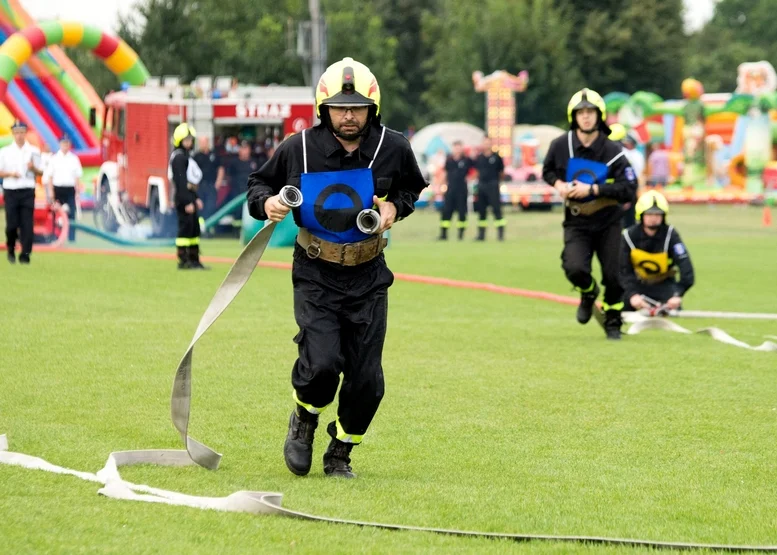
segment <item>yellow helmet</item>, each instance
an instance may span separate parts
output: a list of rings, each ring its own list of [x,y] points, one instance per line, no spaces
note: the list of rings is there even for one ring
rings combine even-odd
[[[368,67],[361,63],[356,61],[349,57],[345,58],[329,66],[321,77],[316,90],[316,115],[321,118],[320,106],[324,105],[335,106],[375,106],[376,110],[375,115],[380,114],[380,90],[377,80]]]
[[[567,110],[569,123],[573,125],[575,112],[583,108],[594,108],[599,110],[602,122],[606,121],[606,105],[603,99],[597,92],[587,88],[584,88],[573,95],[568,104]]]
[[[627,135],[626,128],[622,124],[618,123],[613,123],[615,124],[610,125],[611,132],[609,136],[609,139],[617,142],[623,140]]]
[[[182,123],[176,127],[173,134],[173,143],[176,148],[180,146],[183,140],[189,137],[196,137],[196,132],[194,128],[187,123]]]
[[[640,196],[635,206],[635,217],[637,220],[641,220],[643,214],[663,214],[665,219],[668,214],[669,206],[667,199],[660,193],[654,190],[650,190]]]

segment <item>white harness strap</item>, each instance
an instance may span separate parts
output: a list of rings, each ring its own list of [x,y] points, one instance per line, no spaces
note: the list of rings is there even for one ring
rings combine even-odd
[[[631,238],[630,237],[627,229],[623,229],[623,235],[627,243],[632,250],[636,248]]]
[[[572,131],[568,131],[568,143],[569,155],[570,159],[574,157],[573,145],[572,136]],[[609,168],[616,160],[625,155],[625,151],[623,149],[620,153],[613,158],[606,164]]]
[[[670,225],[668,229],[664,247],[664,253],[668,253],[669,245],[672,234],[673,228],[674,227]]]
[[[306,130],[303,130],[302,133],[303,155],[303,172],[308,174],[307,154],[307,150],[305,134]],[[383,142],[385,135],[386,127],[382,125],[382,130],[380,139],[374,155],[368,167],[371,168],[379,152]]]
[[[303,158],[303,173],[307,173],[307,154],[306,141],[305,134],[306,130],[303,130],[302,133]]]
[[[618,159],[623,156],[625,156],[625,151],[622,150],[620,153],[613,158],[606,164],[608,167],[612,164]]]
[[[373,158],[368,167],[369,168],[371,169],[374,162],[377,157],[383,142],[386,130],[386,127],[382,125],[382,130],[380,139],[374,155]]]

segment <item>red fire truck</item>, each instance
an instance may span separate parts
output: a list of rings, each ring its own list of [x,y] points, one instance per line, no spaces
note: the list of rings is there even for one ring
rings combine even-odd
[[[96,180],[94,217],[96,225],[107,231],[114,232],[122,225],[135,225],[145,216],[150,217],[153,236],[169,236],[174,229],[175,218],[171,187],[168,181],[168,164],[172,151],[172,132],[179,123],[186,121],[195,127],[198,136],[208,136],[213,146],[215,138],[236,137],[247,134],[261,140],[266,137],[276,141],[314,124],[315,116],[313,91],[308,87],[264,86],[249,86],[233,87],[226,98],[186,98],[192,95],[183,86],[135,86],[106,96],[102,144],[104,162]]]

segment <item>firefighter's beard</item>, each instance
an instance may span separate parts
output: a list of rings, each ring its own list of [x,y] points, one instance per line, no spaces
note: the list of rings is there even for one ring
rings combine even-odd
[[[353,141],[359,138],[363,134],[366,124],[360,127],[357,121],[352,120],[343,122],[338,126],[333,125],[334,132],[336,136],[346,141]]]
[[[655,224],[653,225],[645,225],[646,229],[653,231],[657,231],[661,226],[663,224]]]

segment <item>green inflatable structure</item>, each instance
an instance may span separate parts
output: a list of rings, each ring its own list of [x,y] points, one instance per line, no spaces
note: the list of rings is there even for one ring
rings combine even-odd
[[[274,248],[289,247],[293,247],[295,243],[297,232],[297,228],[291,213],[278,224],[271,237],[268,247]],[[241,241],[242,245],[246,245],[264,226],[266,222],[258,221],[249,215],[247,203],[244,203],[242,214],[242,228]]]

